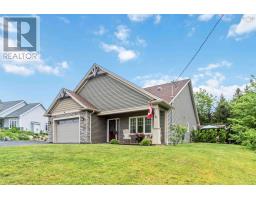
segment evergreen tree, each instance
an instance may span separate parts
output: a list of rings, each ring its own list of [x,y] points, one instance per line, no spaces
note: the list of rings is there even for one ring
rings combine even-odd
[[[218,123],[223,123],[225,124],[229,121],[227,120],[230,116],[230,111],[231,113],[230,108],[231,110],[229,102],[224,98],[223,94],[221,94],[220,98],[217,104],[214,114],[214,118],[217,124]]]

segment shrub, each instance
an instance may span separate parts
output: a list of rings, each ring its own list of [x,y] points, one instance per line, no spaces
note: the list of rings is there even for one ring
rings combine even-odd
[[[227,131],[224,129],[216,130],[218,129],[209,129],[205,130],[194,130],[192,133],[192,141],[194,142],[198,142],[215,143],[227,143],[225,142],[229,139],[228,135],[228,131]]]
[[[29,135],[22,133],[21,132],[18,136],[18,139],[21,140],[30,140],[30,139]]]
[[[33,138],[33,133],[28,131],[21,131],[20,129],[16,128],[11,128],[13,129],[1,130],[0,131],[0,140],[6,140],[6,138],[9,138],[11,140],[31,140],[29,139]]]
[[[151,139],[145,138],[139,143],[141,146],[150,146],[152,143]]]
[[[186,132],[186,127],[185,127],[181,125],[171,125],[170,127],[170,131],[171,133],[169,137],[169,140],[172,145],[176,145],[180,143],[184,137]]]
[[[119,144],[119,141],[115,139],[112,139],[110,142],[110,144]]]
[[[237,144],[240,144],[247,147],[252,149],[256,149],[256,130],[254,129],[249,129],[243,132],[241,132],[235,135],[233,135],[233,138]]]

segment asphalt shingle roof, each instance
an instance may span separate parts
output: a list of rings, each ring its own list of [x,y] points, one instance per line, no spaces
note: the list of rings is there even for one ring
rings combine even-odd
[[[11,101],[1,102],[0,100],[0,112],[1,112],[7,109],[12,107],[17,104],[23,101],[24,100],[19,100],[17,101]]]
[[[13,112],[6,116],[7,117],[18,117],[29,110],[36,106],[40,104],[41,103],[32,103],[28,104]]]
[[[164,100],[169,103],[180,91],[190,80],[191,79],[185,79],[178,81],[169,83],[158,85],[153,86],[144,88],[147,92],[149,92],[154,95]]]

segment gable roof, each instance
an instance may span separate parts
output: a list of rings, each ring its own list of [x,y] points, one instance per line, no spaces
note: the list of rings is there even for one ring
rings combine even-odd
[[[76,100],[78,104],[79,102],[80,106],[82,104],[83,107],[93,110],[97,110],[97,108],[91,103],[86,99],[72,91],[66,89],[66,91],[72,99]]]
[[[29,104],[28,104],[18,109],[11,113],[6,116],[8,118],[14,117],[18,117],[23,114],[35,107],[42,104],[38,103],[31,103]]]
[[[54,107],[60,99],[66,96],[68,96],[72,99],[77,103],[80,105],[86,110],[98,111],[98,110],[94,105],[84,98],[77,94],[72,91],[68,90],[69,89],[62,88],[56,97],[53,102],[47,110],[46,113],[46,115],[50,113],[50,112]]]
[[[183,80],[182,80],[174,82],[162,84],[144,88],[144,90],[145,90],[162,99],[169,103],[179,94],[182,90],[190,81],[190,79],[185,79]]]
[[[0,105],[0,112],[1,112],[10,108],[16,105],[17,104],[22,103],[20,102],[24,102],[24,100],[19,100],[15,101],[10,101],[2,102],[1,100]]]
[[[87,73],[79,83],[74,90],[75,93],[78,93],[82,87],[86,84],[89,79],[99,73],[103,74],[106,73],[113,78],[127,86],[152,100],[161,100],[159,97],[154,95],[155,94],[150,93],[136,85],[135,84],[128,81],[116,74],[112,72],[95,63],[92,66]]]

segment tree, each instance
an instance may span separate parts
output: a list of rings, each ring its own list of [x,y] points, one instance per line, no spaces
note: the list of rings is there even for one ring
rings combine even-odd
[[[237,88],[233,97],[233,101],[234,100],[241,97],[242,96],[242,92],[240,88]]]
[[[224,98],[223,94],[221,94],[220,98],[217,104],[214,114],[214,118],[217,123],[227,123],[228,121],[229,116],[230,118],[230,105],[228,101]]]
[[[199,117],[201,125],[202,124],[207,124],[213,122],[212,117],[213,111],[212,113],[214,103],[215,101],[215,97],[212,95],[206,92],[206,90],[200,88],[200,90],[199,91],[195,93],[194,98],[195,96],[195,101],[198,112]]]
[[[247,88],[244,93],[241,97],[234,100],[231,104],[231,117],[229,120],[232,124],[234,132],[241,132],[251,128],[256,130],[256,80],[255,76],[252,76],[252,78],[246,88]]]

